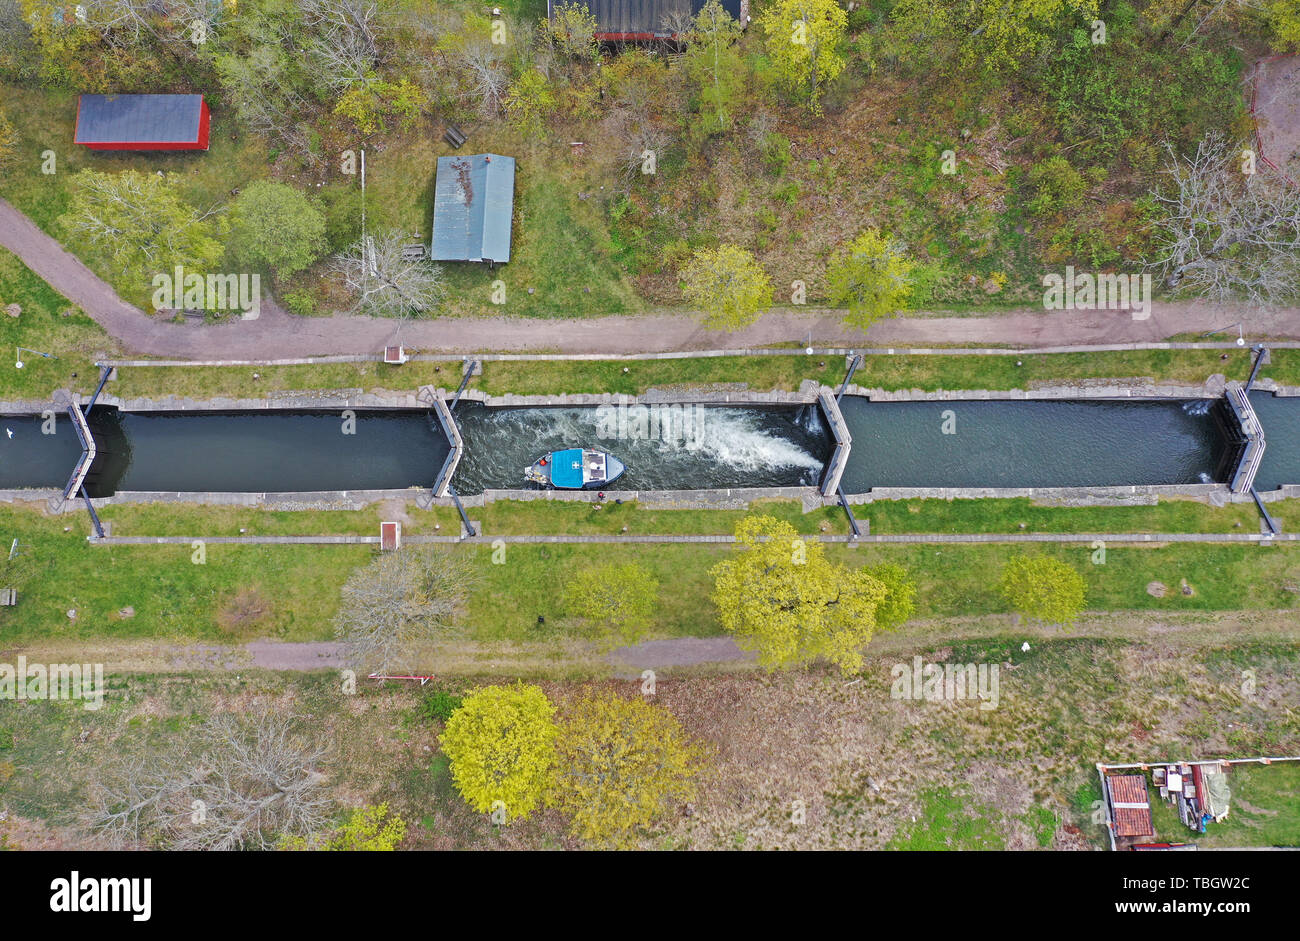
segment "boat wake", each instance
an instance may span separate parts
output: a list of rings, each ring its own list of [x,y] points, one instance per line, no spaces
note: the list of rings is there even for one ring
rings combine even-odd
[[[467,449],[457,474],[465,490],[515,486],[522,469],[547,452],[570,447],[598,448],[614,456],[627,466],[627,486],[632,489],[692,489],[706,487],[781,486],[809,485],[822,471],[826,432],[814,419],[811,430],[792,410],[657,405],[645,407],[631,406],[625,415],[607,408],[538,408],[493,410],[463,406],[459,418]]]

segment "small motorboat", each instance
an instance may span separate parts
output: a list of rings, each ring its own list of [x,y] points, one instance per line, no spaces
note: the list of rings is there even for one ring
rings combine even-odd
[[[625,471],[625,465],[617,458],[603,451],[594,449],[571,448],[548,453],[526,468],[524,475],[527,481],[544,486],[562,489],[593,489],[604,486],[618,479]]]

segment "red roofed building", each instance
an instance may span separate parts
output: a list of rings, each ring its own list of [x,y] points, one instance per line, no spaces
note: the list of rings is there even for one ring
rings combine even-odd
[[[1106,776],[1108,797],[1115,837],[1153,836],[1154,832],[1145,774]]]
[[[74,142],[94,150],[207,150],[209,146],[210,113],[202,95],[85,95],[80,95]]]

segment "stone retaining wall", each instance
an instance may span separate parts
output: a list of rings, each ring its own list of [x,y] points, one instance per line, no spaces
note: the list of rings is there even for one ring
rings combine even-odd
[[[704,389],[696,390],[652,389],[641,395],[630,395],[615,393],[581,393],[550,395],[524,395],[509,393],[494,396],[477,389],[466,389],[461,400],[471,400],[492,408],[520,407],[524,408],[565,406],[572,407],[626,406],[661,404],[696,404],[746,406],[799,406],[814,403],[822,386],[814,380],[805,380],[796,392],[774,390],[766,392],[737,389]]]
[[[1064,383],[1044,384],[1028,389],[994,390],[938,390],[865,388],[852,383],[848,388],[848,394],[863,396],[874,402],[925,401],[1023,401],[1046,400],[1143,400],[1217,398],[1223,397],[1226,381],[1222,374],[1214,374],[1200,385],[1145,382],[1137,381],[1120,385],[1111,380],[1081,380]]]
[[[262,398],[242,398],[220,397],[197,399],[181,396],[168,396],[157,398],[122,398],[102,393],[96,404],[115,406],[124,411],[136,412],[155,411],[249,411],[318,409],[331,410],[354,409],[406,409],[423,410],[429,407],[427,403],[420,401],[416,391],[406,392],[383,390],[367,392],[359,389],[315,390],[274,393]]]

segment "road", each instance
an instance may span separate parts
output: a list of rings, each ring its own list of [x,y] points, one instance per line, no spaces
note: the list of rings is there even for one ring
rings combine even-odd
[[[405,324],[400,341],[410,349],[459,353],[495,351],[590,353],[642,353],[767,346],[812,337],[820,346],[861,347],[971,345],[1035,347],[1160,341],[1179,334],[1201,333],[1243,320],[1249,335],[1300,340],[1300,307],[1264,312],[1198,302],[1154,303],[1149,320],[1137,321],[1121,310],[1096,312],[1025,310],[984,316],[954,317],[922,312],[878,322],[865,332],[844,327],[834,309],[775,308],[749,327],[728,334],[705,329],[685,311],[660,311],[642,315],[563,319],[447,318]],[[135,354],[181,359],[262,360],[324,355],[377,353],[394,338],[396,326],[391,320],[349,316],[295,317],[267,299],[258,318],[219,325],[178,324],[151,316],[122,300],[107,284],[10,204],[0,199],[0,243]]]

